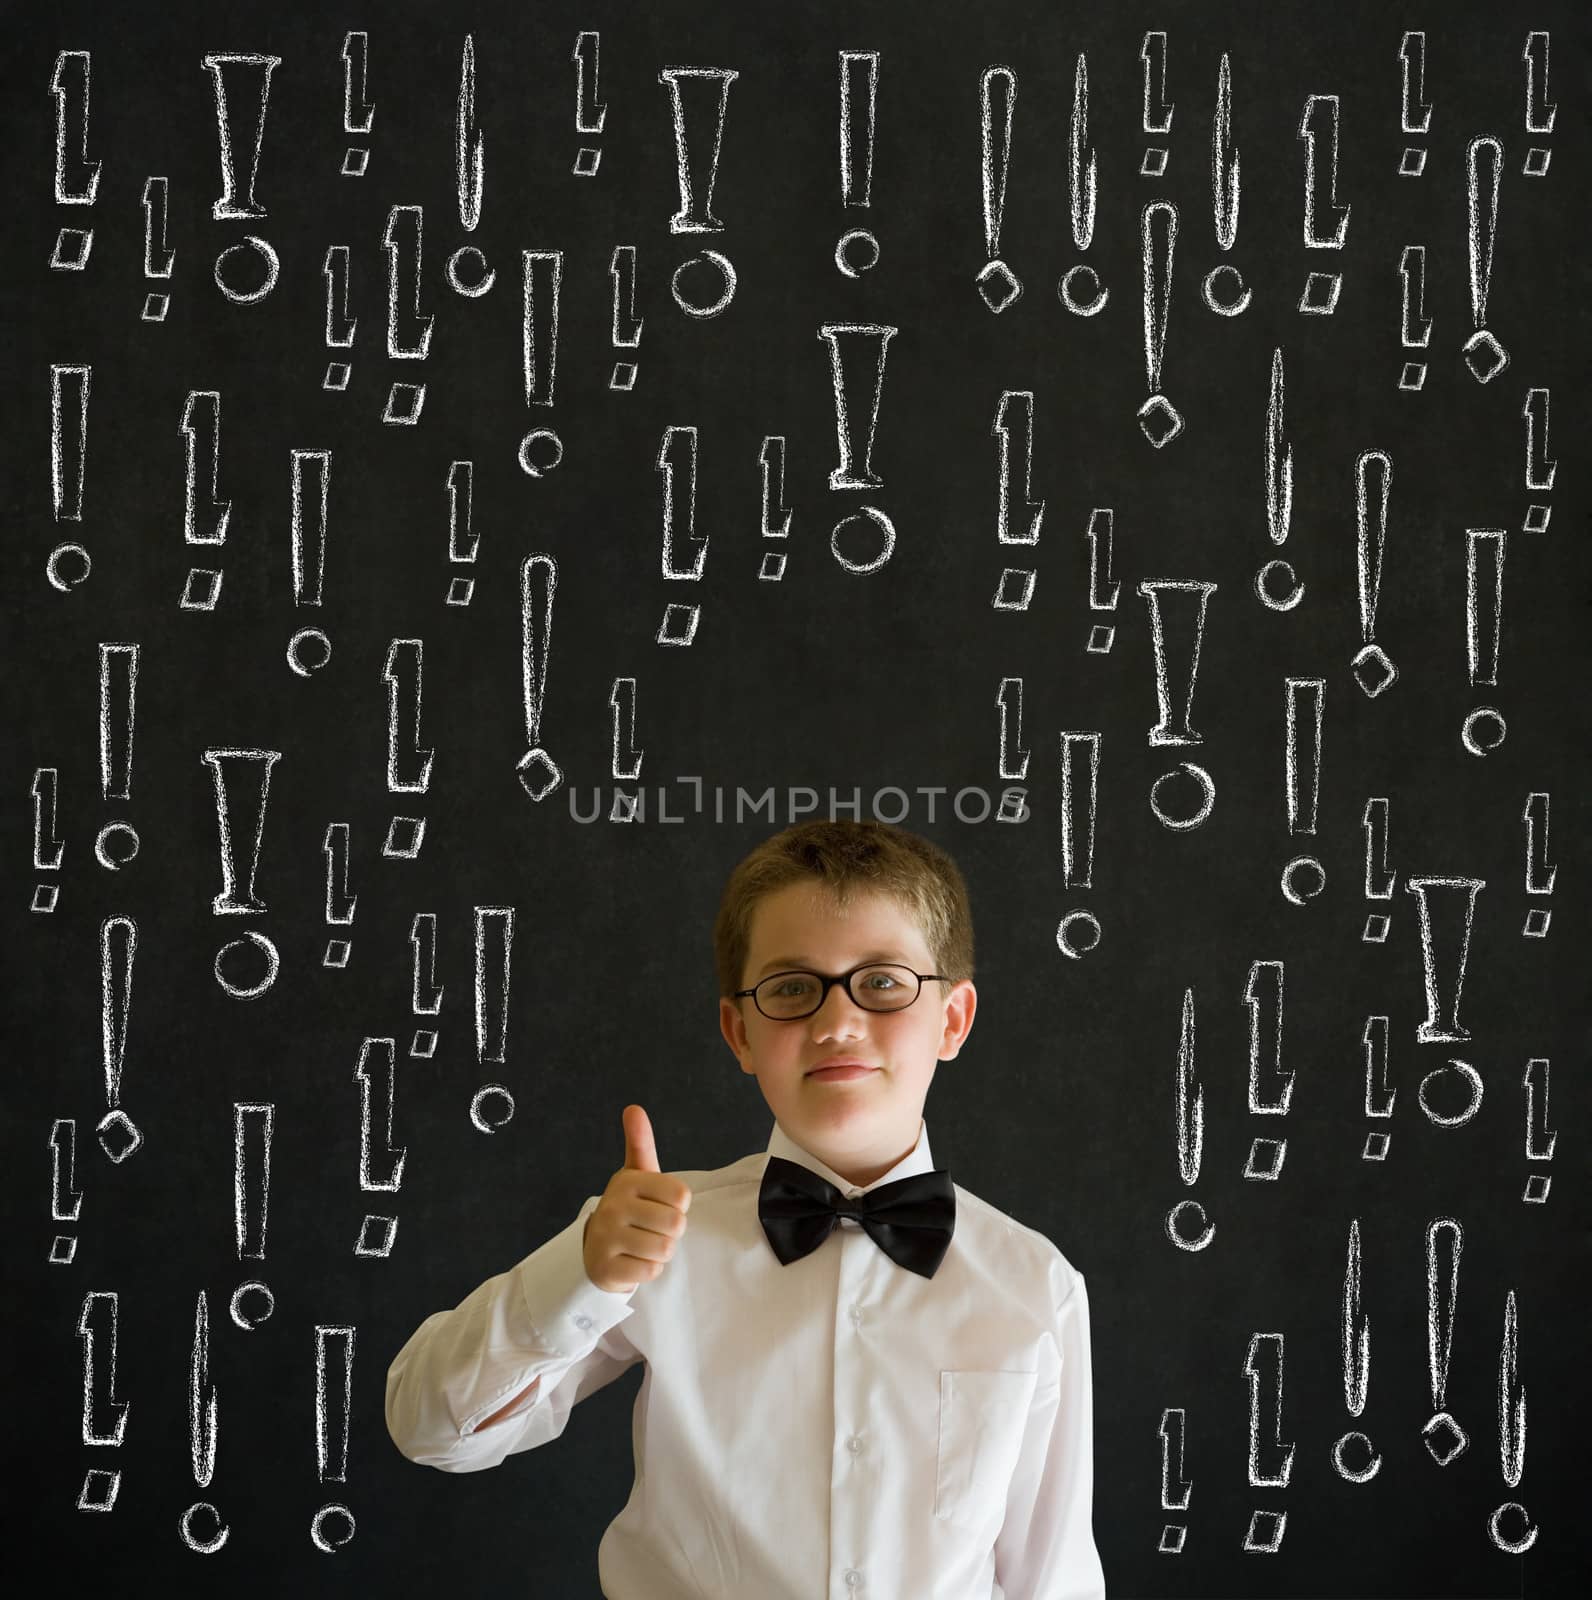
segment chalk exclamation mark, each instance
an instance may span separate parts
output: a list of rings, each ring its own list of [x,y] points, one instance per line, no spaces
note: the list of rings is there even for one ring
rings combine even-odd
[[[986,261],[974,280],[987,307],[997,315],[1021,298],[1023,284],[1011,268],[999,257],[1012,139],[1017,80],[1010,66],[999,65],[986,68],[980,79],[981,157],[982,208]]]
[[[1157,200],[1146,205],[1141,216],[1141,257],[1143,281],[1143,316],[1146,380],[1150,395],[1136,414],[1142,432],[1152,445],[1159,449],[1179,435],[1185,422],[1174,404],[1159,390],[1170,306],[1173,260],[1176,240],[1178,213],[1173,203]]]
[[[102,796],[106,799],[130,800],[139,646],[129,642],[101,642],[99,649],[99,750]],[[139,836],[131,823],[119,820],[106,823],[98,833],[95,846],[96,859],[107,868],[115,871],[133,861],[139,850]]]
[[[1097,800],[1097,782],[1101,733],[1094,731],[1062,731],[1060,735],[1062,784],[1061,843],[1064,885],[1068,888],[1092,886],[1092,868]],[[1056,930],[1056,941],[1063,954],[1075,959],[1097,947],[1103,935],[1097,915],[1085,907],[1066,910]]]
[[[1525,831],[1525,890],[1528,895],[1548,896],[1552,893],[1557,869],[1548,860],[1550,796],[1546,791],[1528,793],[1522,815]],[[1525,937],[1546,937],[1551,919],[1551,906],[1530,906],[1522,932]]]
[[[1557,107],[1549,98],[1549,33],[1545,30],[1528,31],[1522,54],[1525,65],[1525,128],[1528,134],[1545,135],[1553,133]],[[1548,171],[1552,152],[1549,146],[1533,146],[1528,149],[1522,170],[1527,177],[1544,177]]]
[[[1325,682],[1324,678],[1285,678],[1285,785],[1289,834],[1315,834],[1322,763],[1322,735]],[[1281,888],[1288,901],[1299,905],[1319,895],[1325,887],[1324,867],[1315,855],[1305,854],[1290,859],[1281,876]]]
[[[349,877],[351,862],[351,830],[349,822],[329,822],[323,837],[322,850],[325,872],[325,920],[329,925],[351,927],[356,911],[358,897],[349,893]],[[351,953],[351,940],[344,938],[333,938],[328,940],[323,956],[323,967],[345,969],[348,965]]]
[[[117,1291],[90,1291],[84,1295],[77,1329],[80,1339],[82,1382],[81,1442],[98,1447],[118,1447],[122,1444],[131,1403],[115,1399],[119,1297]],[[120,1469],[91,1467],[86,1471],[75,1507],[80,1511],[110,1512],[114,1507],[120,1487]]]
[[[1496,231],[1503,152],[1501,143],[1495,138],[1478,136],[1469,141],[1466,152],[1469,284],[1474,331],[1462,348],[1467,365],[1478,382],[1485,384],[1504,370],[1509,360],[1508,352],[1485,326]]]
[[[165,176],[151,175],[146,179],[142,197],[144,229],[143,274],[147,280],[171,279],[176,253],[167,244],[168,196],[168,181]],[[141,320],[148,322],[163,322],[169,308],[169,294],[151,289],[146,295],[141,312]]]
[[[482,905],[475,908],[474,935],[474,1023],[477,1064],[502,1063],[506,1058],[506,1037],[510,995],[511,963],[515,913],[512,905]],[[511,1120],[516,1109],[511,1091],[502,1083],[484,1083],[473,1096],[470,1115],[473,1124],[480,1132],[491,1133]]]
[[[50,86],[55,102],[54,198],[58,205],[92,205],[96,202],[101,163],[87,158],[91,65],[91,52],[62,50],[56,56]],[[93,244],[93,230],[62,227],[59,231],[48,264],[55,271],[82,271],[86,266]]]
[[[191,1470],[197,1488],[209,1487],[214,1474],[218,1440],[218,1395],[209,1368],[208,1306],[206,1292],[200,1289],[196,1300],[193,1341],[189,1361],[189,1397],[188,1420]],[[179,1518],[179,1535],[188,1549],[198,1554],[214,1554],[226,1545],[231,1529],[223,1522],[216,1506],[206,1501],[197,1501],[187,1506]]]
[[[355,1329],[352,1325],[315,1325],[315,1437],[318,1481],[346,1483]],[[312,1519],[310,1534],[313,1545],[324,1553],[333,1553],[350,1543],[356,1530],[354,1515],[344,1503],[330,1502],[318,1507]]]
[[[1081,51],[1076,59],[1073,104],[1070,129],[1068,167],[1071,233],[1074,246],[1080,252],[1087,251],[1092,242],[1097,200],[1097,165],[1095,149],[1088,143],[1088,86],[1086,56]],[[1063,304],[1075,315],[1089,317],[1104,309],[1110,295],[1091,266],[1080,261],[1069,268],[1058,281],[1057,292]]]
[[[870,207],[879,58],[878,51],[843,50],[839,51],[839,155],[842,204],[850,209]],[[858,227],[841,234],[833,254],[838,271],[854,279],[877,264],[881,250],[876,235],[867,228]]]
[[[1421,1431],[1427,1449],[1439,1466],[1446,1466],[1468,1449],[1469,1439],[1461,1425],[1444,1409],[1452,1343],[1455,1329],[1459,1268],[1464,1232],[1458,1219],[1439,1216],[1429,1224],[1426,1234],[1427,1343],[1429,1385],[1433,1414]]]
[[[1362,1306],[1361,1248],[1358,1218],[1351,1219],[1340,1316],[1340,1335],[1344,1404],[1351,1418],[1361,1418],[1366,1403],[1370,1366],[1370,1320]],[[1366,1483],[1376,1476],[1382,1464],[1381,1455],[1365,1432],[1350,1430],[1335,1440],[1331,1456],[1338,1475],[1348,1482]]]
[[[120,1105],[137,937],[136,923],[130,917],[114,916],[103,919],[100,929],[102,1074],[107,1112],[95,1128],[102,1148],[112,1162],[119,1164],[140,1147],[144,1136]]]
[[[593,30],[583,30],[577,36],[571,57],[576,69],[575,129],[582,137],[602,134],[606,116],[606,105],[599,98],[599,71],[600,33]],[[575,176],[594,177],[598,170],[602,153],[600,148],[582,144],[577,151],[572,170]]]
[[[400,1189],[406,1160],[406,1146],[393,1143],[397,1087],[394,1038],[363,1038],[353,1074],[360,1089],[360,1144],[359,1185],[362,1192],[396,1192]],[[395,1242],[399,1218],[395,1214],[364,1214],[354,1248],[356,1257],[388,1258]]]
[[[618,787],[619,783],[639,780],[644,753],[636,744],[637,683],[633,677],[616,677],[613,682],[609,699],[612,732],[611,773],[616,785],[609,820],[618,824],[637,821],[641,791],[627,792]]]
[[[1506,534],[1504,529],[1467,528],[1466,644],[1470,684],[1496,687],[1500,644],[1503,572]],[[1468,712],[1462,728],[1462,743],[1472,755],[1486,755],[1503,744],[1508,726],[1501,711],[1493,705],[1480,705]]]
[[[291,450],[290,558],[295,606],[321,606],[328,522],[330,450]],[[290,668],[300,677],[308,677],[329,663],[331,649],[328,635],[319,627],[306,627],[293,632],[285,654]]]
[[[472,564],[478,555],[479,539],[473,528],[473,463],[468,460],[454,460],[450,465],[444,488],[448,509],[448,561],[454,564]],[[473,598],[474,578],[468,574],[458,573],[451,576],[444,603],[451,606],[468,606]]]
[[[562,770],[540,743],[540,736],[557,570],[555,559],[546,552],[525,556],[520,569],[520,590],[522,637],[522,703],[528,747],[515,768],[522,787],[533,800],[541,800],[562,782]]]
[[[212,899],[212,913],[219,916],[261,915],[269,908],[254,894],[254,882],[259,863],[271,772],[282,752],[253,748],[207,748],[202,754],[202,763],[211,767],[216,807],[223,887]],[[220,987],[235,998],[252,999],[266,992],[275,979],[280,960],[274,942],[265,934],[252,929],[218,949],[213,972]],[[222,970],[229,957],[242,957],[258,964],[248,975],[253,981],[245,983],[243,974],[228,974]],[[243,818],[239,844],[234,844],[232,818],[235,811]]]
[[[1363,643],[1351,662],[1355,679],[1368,698],[1374,699],[1398,679],[1397,667],[1375,638],[1391,482],[1393,474],[1391,459],[1384,450],[1367,450],[1358,455],[1355,468],[1359,616]]]
[[[184,539],[188,545],[224,545],[230,524],[231,500],[219,498],[219,445],[221,401],[219,391],[189,391],[179,426],[184,442]],[[213,610],[219,598],[224,574],[222,568],[189,568],[179,602],[179,609]]]
[[[1401,65],[1400,128],[1404,136],[1425,135],[1430,131],[1432,104],[1425,99],[1426,55],[1426,35],[1423,30],[1404,31],[1398,52]],[[1418,177],[1423,173],[1427,154],[1426,146],[1404,144],[1397,173],[1402,176]]]
[[[1240,204],[1240,160],[1231,140],[1231,75],[1228,53],[1223,53],[1219,68],[1217,103],[1212,133],[1213,220],[1218,247],[1224,252],[1230,251],[1236,239]],[[1209,271],[1202,282],[1202,295],[1208,308],[1221,316],[1237,316],[1247,309],[1252,296],[1238,267],[1225,261]],[[1231,278],[1233,286],[1225,298],[1217,287]]]
[[[1288,1115],[1295,1072],[1283,1065],[1284,965],[1281,961],[1256,960],[1251,964],[1243,997],[1248,1007],[1249,1041],[1248,1103],[1250,1114],[1284,1116]],[[1243,1174],[1247,1180],[1277,1181],[1286,1157],[1287,1139],[1255,1137],[1250,1145]]]

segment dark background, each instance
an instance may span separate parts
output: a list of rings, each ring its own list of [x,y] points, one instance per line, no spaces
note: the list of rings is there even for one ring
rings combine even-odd
[[[1320,6],[8,6],[5,207],[6,1293],[14,1460],[25,1472],[13,1560],[55,1577],[120,1573],[161,1592],[596,1594],[595,1548],[631,1484],[629,1413],[639,1370],[586,1402],[553,1447],[457,1478],[404,1462],[385,1433],[382,1386],[391,1357],[424,1316],[514,1264],[598,1194],[623,1156],[622,1106],[646,1105],[665,1168],[714,1168],[766,1144],[772,1116],[719,1037],[710,927],[733,862],[778,825],[791,789],[907,789],[903,822],[948,847],[968,876],[978,939],[979,1020],[925,1107],[936,1164],[1045,1234],[1089,1279],[1096,1415],[1094,1526],[1111,1595],[1504,1596],[1566,1594],[1586,1570],[1587,26],[1573,4]],[[873,463],[884,485],[866,497],[827,487],[837,456],[824,321],[881,320],[899,328],[888,352]],[[267,215],[210,220],[221,185],[208,50],[280,55],[255,193]],[[1204,742],[1157,749],[1145,578],[1212,581],[1191,720]],[[1459,1045],[1428,1044],[1417,913],[1405,880],[1421,873],[1483,878],[1470,940]],[[664,65],[733,66],[709,236],[681,235]],[[277,751],[255,884],[262,915],[224,918],[210,747]],[[1488,320],[1512,364],[1482,387],[1465,368],[1467,140],[1491,133],[1505,146]],[[977,80],[1008,63],[1020,79],[1001,249],[1025,297],[993,316],[974,293],[983,260]],[[1156,451],[1133,414],[1145,397],[1138,215],[1155,197],[1180,211],[1163,381],[1186,430]],[[1361,640],[1356,606],[1354,459],[1376,447],[1394,460],[1377,634],[1401,676],[1378,700],[1348,671]],[[515,774],[525,743],[520,699],[519,561],[539,550],[558,560],[542,735],[565,786],[534,803]],[[121,1100],[145,1144],[119,1166],[103,1155],[99,925],[134,918],[138,935]],[[1434,1409],[1427,1381],[1425,1235],[1435,1217],[1465,1229],[1446,1402],[1472,1447],[1446,1469],[1420,1430]],[[1034,494],[1047,500],[1036,546],[997,541],[992,423],[1003,388],[1035,392]],[[1338,198],[1353,208],[1343,251],[1306,251],[1298,122],[1307,94],[1341,96]],[[233,519],[223,546],[184,547],[180,428],[190,390],[220,390],[220,490]],[[92,52],[88,156],[103,163],[97,204],[55,205],[50,87],[60,50]],[[357,1064],[366,1039],[396,1041],[396,1140],[408,1153],[397,1194],[360,1192]],[[388,794],[385,658],[393,638],[424,638],[426,794]],[[426,361],[388,361],[383,234],[392,205],[422,205]],[[522,248],[564,251],[553,407],[526,406],[519,376]],[[51,362],[93,365],[82,522],[55,522],[49,496]],[[1256,1333],[1286,1336],[1281,1436],[1297,1448],[1287,1489],[1249,1487],[1246,1348]],[[1249,967],[1285,964],[1283,1063],[1297,1074],[1288,1116],[1251,1116],[1247,1104]],[[1284,678],[1326,678],[1319,825],[1289,836],[1283,774]],[[294,607],[289,559],[290,450],[333,452],[322,605]],[[661,578],[659,441],[697,427],[702,581]],[[1465,656],[1465,528],[1507,528],[1497,686],[1471,686]],[[472,943],[475,907],[515,908],[507,1051],[502,1063],[475,1056]],[[841,204],[838,51],[881,51],[871,207]],[[1023,680],[1029,819],[963,822],[919,788],[1007,788],[998,771],[1001,678]],[[138,642],[137,720],[127,801],[98,790],[98,644]],[[233,1235],[232,1106],[276,1107],[263,1261],[238,1260]],[[1060,853],[1061,730],[1102,734],[1093,882],[1064,885]],[[357,1328],[346,1481],[317,1477],[314,1328]],[[116,1397],[131,1405],[120,1447],[81,1440],[86,1296],[119,1297]],[[612,787],[610,689],[636,678],[646,821],[580,823]],[[1078,52],[1086,52],[1099,201],[1092,248],[1079,257],[1068,229],[1067,138]],[[1264,495],[1264,427],[1272,350],[1282,348],[1294,455],[1292,534],[1270,545]],[[188,1367],[197,1297],[208,1297],[211,1373],[220,1406],[214,1482],[202,1491],[189,1465]],[[463,230],[452,151],[464,36],[473,32],[486,190],[479,229]],[[1372,1363],[1360,1418],[1345,1411],[1338,1328],[1350,1224],[1358,1218]],[[1529,1434],[1518,1488],[1500,1473],[1497,1362],[1507,1293],[1516,1294]],[[785,437],[793,517],[782,583],[761,583],[758,455],[765,434]],[[1216,248],[1209,133],[1224,51],[1241,166],[1238,240]],[[1196,1182],[1179,1179],[1173,1115],[1186,988],[1196,1008],[1204,1159]],[[215,256],[246,232],[268,237],[282,259],[276,290],[250,306],[228,304],[210,279]],[[880,571],[858,576],[828,554],[828,530],[863,498],[887,510],[897,549]],[[705,245],[735,263],[739,290],[724,315],[686,317],[668,288],[674,266]],[[211,973],[216,950],[247,927],[281,954],[274,987],[255,1001],[225,995]],[[1485,1081],[1481,1112],[1461,1128],[1429,1122],[1419,1080],[1454,1054]],[[1187,832],[1162,827],[1149,786],[1184,758],[1210,771],[1216,803]],[[1115,509],[1115,614],[1090,613],[1084,536],[1091,507]],[[142,280],[142,190],[151,173],[170,180],[170,281]],[[1529,386],[1551,391],[1552,495],[1528,494],[1521,409]],[[1425,244],[1430,347],[1400,347],[1398,257]],[[1551,794],[1552,897],[1528,899],[1522,809],[1533,791]],[[349,29],[369,30],[369,135],[343,133],[341,51]],[[638,352],[609,344],[609,257],[638,249]],[[1426,137],[1399,131],[1400,39],[1428,29]],[[1362,823],[1369,796],[1388,796],[1392,902],[1365,900]],[[474,462],[472,566],[449,566],[445,489],[450,462]],[[1391,1121],[1366,1118],[1362,1034],[1371,1015],[1390,1018]],[[323,256],[351,250],[352,353],[324,345]],[[1528,29],[1551,29],[1551,136],[1524,133]],[[1526,1162],[1525,1063],[1551,1061],[1552,1163]],[[1186,1413],[1191,1505],[1160,1507],[1161,1413]],[[31,867],[34,772],[58,770],[59,873]],[[1168,135],[1145,135],[1139,43],[1167,31]],[[576,34],[600,30],[601,136],[576,133]],[[51,1219],[49,1133],[75,1124],[77,1223]],[[410,927],[434,914],[439,1017],[412,1011]],[[351,929],[326,924],[323,835],[346,821]],[[1256,569],[1282,554],[1308,586],[1302,605],[1277,612],[1255,597]],[[176,1533],[186,1507],[207,1500],[231,1528],[221,1552],[190,1553]],[[1198,282],[1223,259],[1254,291],[1244,315],[1205,310]],[[1179,1199],[1200,1200],[1217,1232],[1208,1249],[1173,1248],[1164,1219]],[[1054,292],[1085,258],[1111,290],[1106,310],[1069,315]],[[1333,1470],[1332,1444],[1359,1428],[1383,1453],[1364,1485]],[[455,294],[447,256],[468,242],[498,271],[480,299]],[[78,539],[94,560],[86,583],[62,594],[45,580],[49,553]],[[514,456],[529,428],[556,427],[563,463],[539,481]],[[1539,1535],[1523,1557],[1488,1538],[1488,1518],[1518,1501]],[[225,1314],[248,1278],[275,1295],[272,1318],[251,1334]],[[358,1533],[333,1556],[309,1538],[317,1507],[340,1502]],[[325,629],[333,654],[309,679],[283,661],[301,626]],[[1057,948],[1060,917],[1081,904],[1104,938],[1080,961]],[[1326,891],[1304,907],[1282,897],[1281,869],[1313,854]],[[1466,714],[1497,706],[1508,738],[1489,756],[1460,742]],[[515,1116],[486,1136],[467,1115],[487,1082],[510,1089]],[[177,606],[189,565],[223,565],[213,612]],[[86,270],[50,271],[59,227],[93,227]],[[138,830],[130,865],[107,871],[93,839],[109,820]],[[1027,612],[991,609],[1002,567],[1038,573]],[[670,601],[701,604],[694,645],[655,644]],[[1344,275],[1336,314],[1296,309],[1312,269]],[[394,380],[427,385],[414,427],[380,420]],[[879,265],[841,276],[839,233],[867,225]],[[417,859],[384,858],[392,815],[424,815]],[[75,1510],[84,1473],[121,1471],[108,1514]],[[1274,1183],[1246,1181],[1253,1137],[1287,1137]],[[366,1213],[400,1219],[390,1256],[356,1257]],[[1286,1512],[1277,1554],[1244,1551],[1252,1514]],[[780,813],[734,817],[736,791],[774,788]],[[639,362],[633,392],[607,387],[614,359]],[[1110,654],[1086,654],[1089,626],[1115,623]],[[1165,176],[1140,177],[1146,144],[1166,144]],[[346,392],[321,387],[328,360],[351,360]],[[1543,939],[1521,937],[1531,905],[1552,905]],[[140,320],[150,289],[172,296],[163,323]],[[1420,178],[1398,175],[1407,143],[1428,150]],[[476,580],[471,605],[443,603],[450,578]],[[593,179],[571,175],[577,148],[602,150]],[[1543,178],[1522,175],[1528,146],[1553,151]],[[1408,356],[1430,371],[1418,393],[1399,391]],[[322,965],[328,938],[350,937],[345,969]],[[1545,532],[1521,532],[1529,503],[1551,503]],[[1545,1204],[1524,1203],[1531,1172],[1553,1175]],[[340,175],[350,145],[370,150],[361,178]],[[410,1055],[417,1028],[439,1029],[430,1059]],[[1388,912],[1386,943],[1364,942],[1368,914]],[[1187,1529],[1181,1555],[1158,1553],[1168,1524]],[[29,910],[39,883],[58,883],[51,913]],[[1385,1161],[1362,1159],[1368,1134],[1388,1132]],[[49,1263],[58,1234],[76,1238],[70,1265]]]

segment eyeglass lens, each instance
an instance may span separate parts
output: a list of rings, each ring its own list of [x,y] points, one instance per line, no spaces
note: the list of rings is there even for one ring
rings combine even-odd
[[[851,991],[858,1005],[870,1011],[885,1012],[903,1009],[916,999],[919,988],[918,976],[911,969],[891,964],[876,964],[859,969],[851,977]],[[805,972],[774,974],[758,985],[755,992],[756,1003],[764,1014],[776,1020],[787,1020],[810,1014],[818,1008],[825,987],[817,975]]]

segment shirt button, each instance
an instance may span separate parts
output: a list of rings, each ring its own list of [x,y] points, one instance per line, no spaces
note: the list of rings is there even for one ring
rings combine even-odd
[[[584,1331],[589,1331],[594,1325],[591,1318],[583,1314],[575,1317],[576,1325]]]
[[[854,1455],[862,1450],[862,1441],[859,1435],[854,1434],[847,1440],[847,1447]]]
[[[862,1317],[862,1312],[860,1307],[853,1303],[850,1308],[850,1316],[854,1324],[860,1324]]]
[[[862,1575],[858,1570],[848,1568],[845,1572],[844,1577],[847,1585],[854,1588],[860,1586],[863,1580]]]

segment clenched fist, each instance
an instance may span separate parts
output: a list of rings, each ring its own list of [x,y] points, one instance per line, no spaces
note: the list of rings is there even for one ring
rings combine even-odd
[[[613,1174],[583,1233],[583,1257],[587,1276],[596,1287],[611,1292],[624,1292],[659,1276],[673,1255],[676,1242],[685,1233],[692,1193],[685,1181],[661,1174],[649,1117],[641,1106],[633,1105],[624,1108],[625,1164]]]

